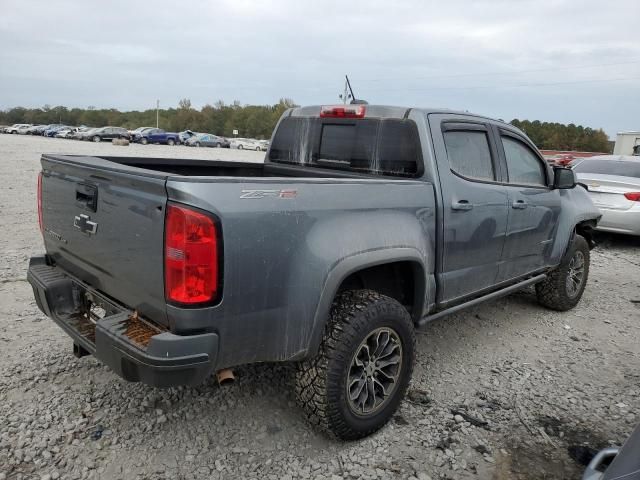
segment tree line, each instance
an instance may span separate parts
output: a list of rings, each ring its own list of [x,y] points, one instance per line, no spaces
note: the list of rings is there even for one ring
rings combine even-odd
[[[568,125],[557,123],[513,119],[510,123],[523,131],[534,143],[539,149],[598,152],[609,152],[611,149],[607,134],[601,129],[595,129],[578,125],[572,123]]]
[[[192,107],[190,100],[185,98],[181,100],[176,108],[160,109],[158,113],[158,121],[159,127],[169,131],[182,131],[187,129],[229,137],[233,136],[233,131],[238,129],[238,136],[263,139],[269,138],[278,119],[286,109],[296,105],[291,99],[283,98],[275,105],[241,105],[239,100],[227,105],[221,100],[212,105],[208,104],[198,110]],[[111,126],[119,126],[132,129],[142,126],[156,126],[156,109],[123,112],[116,109],[72,108],[45,105],[41,108],[31,108],[17,107],[7,110],[0,110],[0,124],[28,123],[33,124],[46,124],[59,123],[77,126],[84,125],[92,127]],[[510,123],[524,131],[540,149],[593,151],[594,152],[608,152],[610,148],[608,138],[603,130],[572,124],[567,125],[556,123],[513,119]]]
[[[284,98],[274,105],[243,105],[238,101],[229,104],[219,101],[212,105],[206,105],[200,109],[193,108],[189,99],[182,99],[176,108],[159,109],[158,114],[158,126],[166,130],[178,132],[188,129],[199,132],[205,132],[232,138],[234,130],[238,130],[238,136],[261,139],[269,139],[277,121],[285,110],[295,105],[292,100]],[[43,124],[52,124],[57,123],[76,126],[86,125],[90,127],[117,126],[132,129],[143,126],[156,126],[156,109],[123,112],[116,109],[98,109],[94,107],[80,108],[72,108],[45,105],[41,108],[30,108],[18,107],[7,110],[0,110],[0,124],[10,125],[16,123]]]

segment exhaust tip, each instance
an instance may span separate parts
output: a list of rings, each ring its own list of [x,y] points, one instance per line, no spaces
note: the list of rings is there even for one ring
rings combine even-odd
[[[234,383],[235,379],[235,375],[231,369],[223,369],[216,372],[216,375],[218,383],[221,386],[228,384]]]

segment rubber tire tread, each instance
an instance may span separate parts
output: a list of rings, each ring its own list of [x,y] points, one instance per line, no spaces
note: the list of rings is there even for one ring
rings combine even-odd
[[[415,330],[411,317],[405,308],[396,300],[371,290],[352,290],[339,293],[333,302],[318,353],[314,358],[298,363],[295,380],[295,390],[296,398],[310,423],[333,436],[345,440],[353,440],[367,436],[376,431],[386,424],[398,407],[407,390],[411,376],[415,359]],[[403,352],[403,366],[398,386],[386,406],[372,417],[366,426],[350,420],[350,415],[344,413],[348,408],[344,392],[345,374],[354,352],[365,336],[379,326],[375,320],[392,316],[399,325],[394,327],[402,342]]]
[[[559,311],[567,311],[575,307],[581,298],[587,283],[588,279],[590,260],[590,253],[589,246],[585,238],[579,235],[575,235],[571,245],[565,254],[559,266],[549,274],[545,280],[537,284],[535,288],[538,302],[547,308]],[[568,274],[569,264],[572,257],[576,250],[580,250],[584,253],[585,262],[584,277],[580,291],[577,296],[573,298],[569,297],[566,291],[566,278]]]

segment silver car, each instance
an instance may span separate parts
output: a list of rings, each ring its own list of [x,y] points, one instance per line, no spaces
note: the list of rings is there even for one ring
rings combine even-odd
[[[602,212],[602,217],[597,226],[597,230],[640,236],[640,157],[624,156],[601,156],[588,158],[576,163],[573,168],[579,182],[587,185],[589,193],[593,202]]]

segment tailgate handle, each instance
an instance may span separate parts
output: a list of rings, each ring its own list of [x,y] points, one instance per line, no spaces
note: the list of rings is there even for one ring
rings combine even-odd
[[[96,212],[97,208],[97,199],[98,191],[97,186],[89,184],[83,183],[78,183],[76,189],[76,204],[91,211]]]

